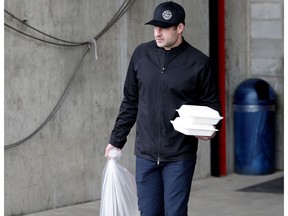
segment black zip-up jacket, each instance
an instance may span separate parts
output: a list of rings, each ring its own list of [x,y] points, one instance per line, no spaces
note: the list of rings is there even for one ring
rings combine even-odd
[[[217,79],[215,75],[210,70],[208,57],[185,41],[183,37],[183,41],[179,46],[168,51],[158,47],[155,41],[148,42],[140,45],[135,49],[130,62],[124,86],[124,95],[113,131],[112,131],[109,143],[118,148],[122,148],[126,142],[128,135],[136,120],[136,130],[135,155],[151,160],[158,161],[165,161],[188,160],[193,158],[196,154],[198,146],[198,139],[193,136],[186,136],[175,130],[169,120],[174,120],[178,115],[176,111],[184,104],[195,105],[204,105],[220,111],[220,106],[218,98]]]

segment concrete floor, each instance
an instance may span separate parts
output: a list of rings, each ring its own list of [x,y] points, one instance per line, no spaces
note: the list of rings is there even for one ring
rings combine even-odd
[[[282,194],[255,192],[240,192],[238,190],[285,176],[283,172],[277,172],[270,175],[258,176],[249,176],[233,174],[220,178],[212,177],[208,177],[204,179],[196,180],[193,183],[189,204],[189,215],[198,216],[207,216],[211,215],[216,216],[284,216],[284,195]],[[56,209],[46,211],[27,215],[25,216],[95,216],[99,215],[100,201],[96,201],[83,204]]]

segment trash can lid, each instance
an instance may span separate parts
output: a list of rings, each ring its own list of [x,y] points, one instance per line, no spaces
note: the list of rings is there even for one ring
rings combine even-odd
[[[267,82],[261,79],[257,78],[250,78],[240,83],[238,87],[236,89],[234,97],[234,104],[243,105],[270,105],[275,103],[275,92]]]

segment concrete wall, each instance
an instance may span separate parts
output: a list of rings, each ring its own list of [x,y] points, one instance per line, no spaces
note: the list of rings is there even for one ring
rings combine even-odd
[[[284,143],[283,138],[284,134],[283,130],[284,120],[283,108],[284,104],[284,100],[283,96],[284,92],[284,72],[283,63],[284,49],[283,42],[284,42],[283,25],[284,21],[283,8],[284,0],[230,0],[226,2],[226,41],[227,93],[227,126],[227,145],[228,171],[233,173],[234,167],[234,151],[233,120],[233,100],[234,92],[240,82],[248,78],[253,77],[264,79],[270,84],[277,94],[276,114],[277,118],[276,129],[276,169],[284,170]]]
[[[152,0],[148,2],[139,0],[135,2],[126,14],[102,37],[97,41],[98,53],[98,60],[94,61],[94,54],[93,49],[89,52],[80,68],[67,97],[57,113],[40,132],[30,140],[19,146],[5,151],[5,215],[12,215],[28,213],[99,199],[101,194],[101,183],[102,171],[105,163],[104,150],[116,117],[122,96],[122,87],[128,63],[135,46],[142,42],[153,39],[153,32],[151,27],[142,25],[151,18],[155,6],[162,1]],[[51,112],[65,88],[76,66],[87,47],[67,48],[44,44],[19,34],[5,27],[4,37],[5,46],[5,145],[16,142],[25,137],[36,129]],[[27,19],[29,24],[51,35],[71,41],[85,41],[90,40],[98,34],[107,24],[124,1],[100,0],[88,0],[84,1],[68,0],[55,1],[47,0],[40,1],[32,0],[6,0],[4,5],[6,9],[21,19]],[[179,2],[186,8],[187,20],[185,39],[208,54],[209,46],[208,0],[183,0]],[[210,172],[210,154],[209,143],[201,143],[195,178],[206,177]],[[132,173],[134,169],[133,147],[134,143],[134,131],[132,131],[124,151],[124,158],[122,162]],[[37,36],[42,37],[14,20],[5,13],[5,22],[27,33]]]

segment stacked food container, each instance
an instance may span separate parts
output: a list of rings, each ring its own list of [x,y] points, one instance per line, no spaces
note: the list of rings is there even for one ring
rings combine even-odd
[[[201,136],[211,136],[215,131],[219,131],[215,128],[214,124],[215,126],[223,117],[220,116],[218,111],[206,106],[188,105],[182,105],[177,111],[179,115],[180,116],[171,121],[173,125],[174,129],[186,135]]]

